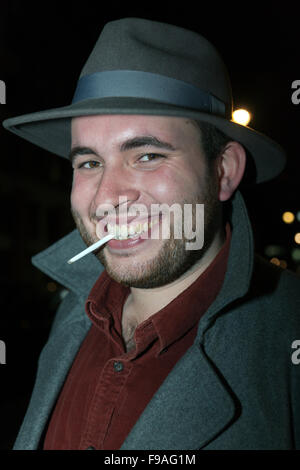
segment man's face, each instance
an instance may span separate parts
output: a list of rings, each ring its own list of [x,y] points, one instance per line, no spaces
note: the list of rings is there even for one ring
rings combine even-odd
[[[84,241],[90,245],[106,234],[110,215],[104,216],[100,208],[114,208],[117,215],[121,212],[120,198],[127,203],[125,212],[130,213],[130,208],[141,204],[148,209],[149,218],[142,221],[151,222],[151,208],[163,204],[179,204],[183,208],[184,204],[192,204],[194,209],[197,203],[205,205],[204,246],[199,250],[186,250],[186,238],[177,239],[174,235],[174,220],[171,216],[170,237],[166,239],[152,235],[161,229],[162,219],[155,217],[157,224],[145,232],[148,236],[121,241],[112,240],[99,250],[96,254],[110,276],[118,282],[131,287],[144,288],[154,288],[173,282],[190,269],[195,263],[199,263],[212,242],[220,224],[220,203],[218,199],[218,180],[215,172],[208,166],[201,148],[200,134],[194,123],[188,119],[168,117],[128,115],[74,117],[72,121],[72,141],[73,157],[74,176],[71,197],[71,208],[74,219]],[[195,209],[193,212],[193,229],[197,228],[195,224]],[[142,219],[137,212],[136,220]]]

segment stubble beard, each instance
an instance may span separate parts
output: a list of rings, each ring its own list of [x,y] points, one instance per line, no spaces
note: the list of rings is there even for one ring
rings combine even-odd
[[[212,243],[220,226],[221,214],[221,204],[218,199],[217,194],[217,186],[212,178],[207,184],[205,195],[199,194],[191,201],[185,201],[181,203],[183,213],[184,203],[192,204],[193,210],[193,230],[195,230],[195,212],[196,204],[204,204],[204,243],[202,249],[190,250],[186,250],[186,243],[192,241],[185,238],[182,226],[183,237],[179,239],[174,237],[174,233],[173,226],[170,227],[170,238],[163,241],[162,245],[156,256],[144,261],[138,261],[134,255],[127,254],[119,256],[116,262],[110,262],[109,257],[105,251],[105,246],[101,248],[94,254],[105,268],[109,276],[117,282],[127,287],[141,288],[145,289],[158,287],[166,285],[178,279],[189,270],[197,263],[200,264],[202,259]],[[72,214],[78,230],[85,243],[89,246],[98,240],[96,234],[91,235],[87,230],[80,215],[71,207]],[[122,266],[122,257],[127,258],[132,257],[131,269],[129,268],[127,260]],[[161,240],[154,240],[153,243],[161,243]]]

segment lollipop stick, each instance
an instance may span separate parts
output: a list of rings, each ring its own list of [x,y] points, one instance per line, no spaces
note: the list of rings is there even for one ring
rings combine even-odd
[[[107,235],[100,240],[95,243],[84,250],[69,260],[68,259],[68,264],[71,264],[83,257],[89,253],[99,248],[105,243],[112,239],[115,235],[111,233]]]

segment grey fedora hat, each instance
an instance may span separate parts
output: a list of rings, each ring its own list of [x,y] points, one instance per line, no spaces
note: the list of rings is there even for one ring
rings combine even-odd
[[[255,162],[257,183],[276,177],[283,170],[285,163],[285,153],[281,146],[266,136],[248,127],[237,124],[231,120],[233,107],[230,80],[225,66],[214,46],[198,33],[173,25],[137,18],[126,18],[107,23],[102,32],[81,72],[71,105],[6,119],[3,123],[4,127],[23,138],[55,154],[67,158],[70,151],[71,141],[71,118],[77,116],[107,114],[134,114],[185,117],[213,124],[231,138],[243,144]]]

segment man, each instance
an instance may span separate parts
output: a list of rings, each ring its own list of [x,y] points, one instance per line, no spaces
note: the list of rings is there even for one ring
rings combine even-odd
[[[251,227],[239,187],[244,180],[260,182],[276,176],[284,166],[284,153],[279,146],[261,134],[230,121],[232,108],[230,85],[224,65],[214,47],[200,35],[174,26],[133,18],[107,23],[82,71],[72,104],[65,107],[10,119],[4,122],[5,127],[32,142],[72,161],[74,175],[71,198],[72,212],[78,229],[33,259],[36,265],[70,290],[56,314],[49,339],[41,355],[34,389],[29,407],[15,445],[15,449],[292,449],[300,448],[300,414],[299,406],[300,368],[291,361],[293,342],[300,338],[300,309],[299,280],[291,273],[282,270],[254,255]],[[192,206],[192,212],[182,218],[175,215],[169,219],[170,236],[162,236],[167,213],[151,211],[154,206],[171,208],[175,203],[181,210]],[[90,245],[111,232],[113,238],[95,252],[70,265],[66,262],[86,245]],[[201,246],[187,246],[203,235],[203,224],[197,210],[204,205],[204,237]],[[137,215],[140,205],[146,209],[146,216]],[[182,237],[175,237],[175,230],[184,227]]]

